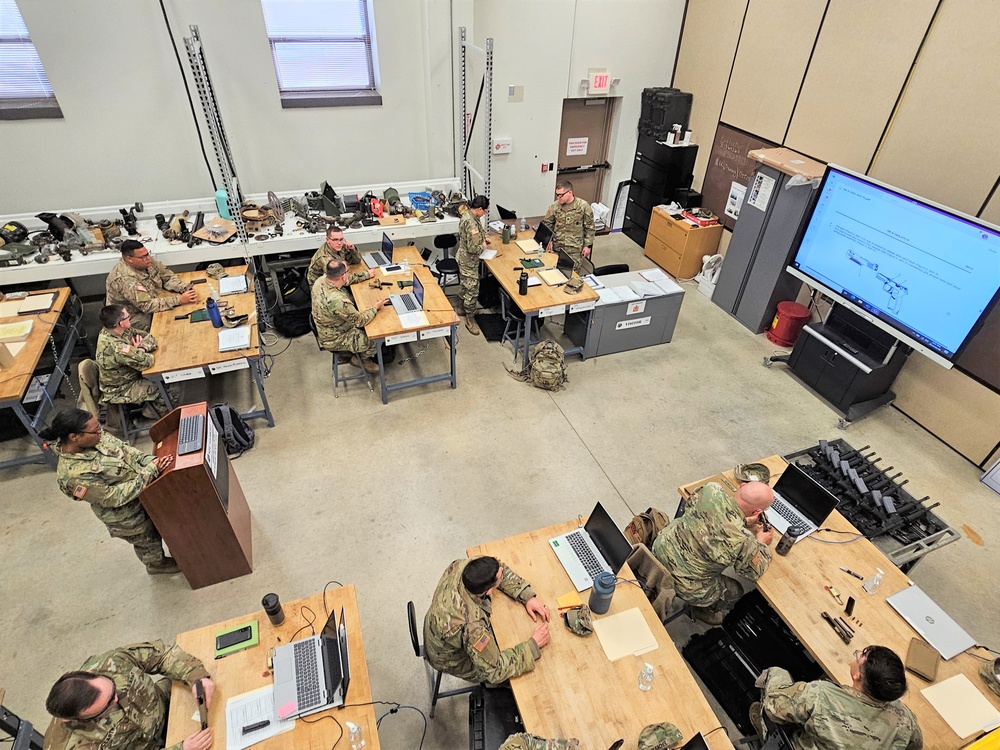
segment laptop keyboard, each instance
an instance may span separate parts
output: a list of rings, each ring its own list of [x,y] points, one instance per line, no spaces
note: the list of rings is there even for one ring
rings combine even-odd
[[[321,701],[320,675],[319,673],[314,640],[298,642],[294,644],[294,656],[296,675],[297,701],[299,711],[318,705]]]
[[[779,498],[775,499],[769,510],[775,511],[793,526],[803,527],[807,525],[807,521],[797,513],[788,505]]]
[[[380,252],[376,252],[372,254],[373,261],[374,260],[378,266],[390,265],[388,259]]]
[[[402,295],[401,300],[403,305],[409,312],[413,312],[421,309],[416,305],[415,300],[412,296],[408,295]]]
[[[182,455],[200,450],[202,446],[204,415],[200,414],[183,416],[180,420],[177,454]]]
[[[579,530],[568,535],[566,538],[572,549],[590,577],[594,579],[602,572],[604,572],[604,567],[586,543],[583,535]]]

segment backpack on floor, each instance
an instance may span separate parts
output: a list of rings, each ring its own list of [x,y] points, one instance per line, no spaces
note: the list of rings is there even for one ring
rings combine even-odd
[[[219,432],[229,458],[237,458],[255,445],[255,432],[232,406],[227,403],[221,403],[213,406],[209,409],[209,415]]]
[[[565,356],[563,348],[551,339],[546,339],[532,348],[528,366],[527,379],[534,387],[551,391],[559,391],[567,380],[565,364]]]

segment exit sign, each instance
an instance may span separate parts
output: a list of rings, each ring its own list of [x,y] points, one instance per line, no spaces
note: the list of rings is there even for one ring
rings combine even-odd
[[[606,69],[589,69],[589,83],[588,92],[590,95],[599,94],[605,94],[609,93],[611,80],[610,75]]]

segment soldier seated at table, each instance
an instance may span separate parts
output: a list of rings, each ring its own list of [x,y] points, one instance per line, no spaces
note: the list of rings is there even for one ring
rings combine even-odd
[[[349,273],[347,264],[341,260],[331,260],[326,267],[326,274],[315,282],[312,291],[312,311],[320,346],[328,351],[347,352],[352,353],[350,363],[356,367],[363,367],[367,373],[375,373],[379,371],[377,362],[372,361],[376,354],[376,345],[368,337],[364,329],[389,300],[385,298],[378,299],[372,307],[362,312],[358,310],[349,289]]]
[[[775,667],[764,670],[755,685],[762,689],[761,701],[753,704],[750,710],[751,721],[760,733],[762,728],[761,712],[777,723],[796,726],[788,734],[795,750],[849,750],[855,748],[884,748],[888,750],[921,750],[923,743],[922,733],[915,717],[908,707],[899,700],[907,690],[904,667],[898,655],[884,646],[873,645],[855,652],[850,667],[852,686],[841,686],[827,680],[808,682],[794,682],[786,670]]]
[[[149,368],[154,362],[153,352],[157,349],[157,342],[149,332],[132,327],[130,314],[124,306],[115,304],[103,307],[99,314],[103,327],[98,337],[96,356],[102,402],[108,404],[131,404],[143,406],[143,417],[155,419],[166,414],[167,407],[156,384],[142,375],[143,370]],[[171,394],[172,401],[175,394]]]
[[[493,557],[479,557],[454,561],[447,569],[438,584],[424,622],[424,640],[426,657],[433,668],[471,682],[499,684],[532,670],[541,655],[540,649],[549,643],[549,610],[535,595],[529,583]],[[496,642],[490,621],[492,610],[491,594],[496,589],[522,604],[533,621],[542,620],[527,640],[501,652]]]
[[[328,226],[326,233],[326,241],[315,251],[307,270],[307,282],[310,292],[318,279],[325,274],[326,265],[332,260],[341,260],[350,265],[356,265],[362,263],[362,256],[353,244],[345,239],[343,231],[335,226]],[[365,271],[359,271],[351,274],[349,278],[349,285],[369,278],[373,278],[376,273],[376,269],[369,269]]]
[[[198,295],[192,286],[183,281],[162,263],[154,259],[149,250],[140,242],[128,238],[121,245],[121,258],[108,276],[106,282],[106,305],[123,304],[129,312],[135,325],[145,331],[151,331],[153,313],[171,309],[180,305],[198,302]]]
[[[87,659],[78,671],[65,673],[50,689],[45,708],[54,717],[45,734],[44,750],[154,750],[165,746],[171,679],[190,685],[197,701],[195,682],[201,679],[207,704],[211,703],[215,686],[201,661],[175,646],[167,648],[161,640],[120,647]],[[211,728],[193,733],[168,750],[207,750],[212,744]]]

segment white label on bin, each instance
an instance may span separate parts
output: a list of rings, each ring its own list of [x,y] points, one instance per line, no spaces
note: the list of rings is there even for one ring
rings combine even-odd
[[[205,373],[202,367],[196,367],[168,372],[163,373],[162,377],[164,382],[170,383],[201,378],[205,377]]]
[[[247,358],[241,358],[227,362],[208,364],[209,372],[214,375],[237,370],[246,369],[250,368]]]
[[[627,321],[621,321],[616,323],[615,331],[621,330],[649,325],[651,321],[651,316]]]
[[[541,318],[544,318],[561,314],[565,311],[566,307],[565,305],[558,305],[540,309],[537,315]]]
[[[569,306],[569,312],[572,313],[587,311],[595,309],[596,305],[596,300],[590,300],[588,301],[576,303]]]
[[[444,337],[450,334],[450,327],[440,327],[421,331],[419,333],[420,339],[423,340]]]
[[[393,345],[403,343],[413,342],[417,340],[418,336],[418,332],[414,331],[385,337],[385,345]]]
[[[639,301],[633,301],[628,304],[626,314],[628,315],[639,314],[643,312],[646,304],[645,300],[641,300]]]

